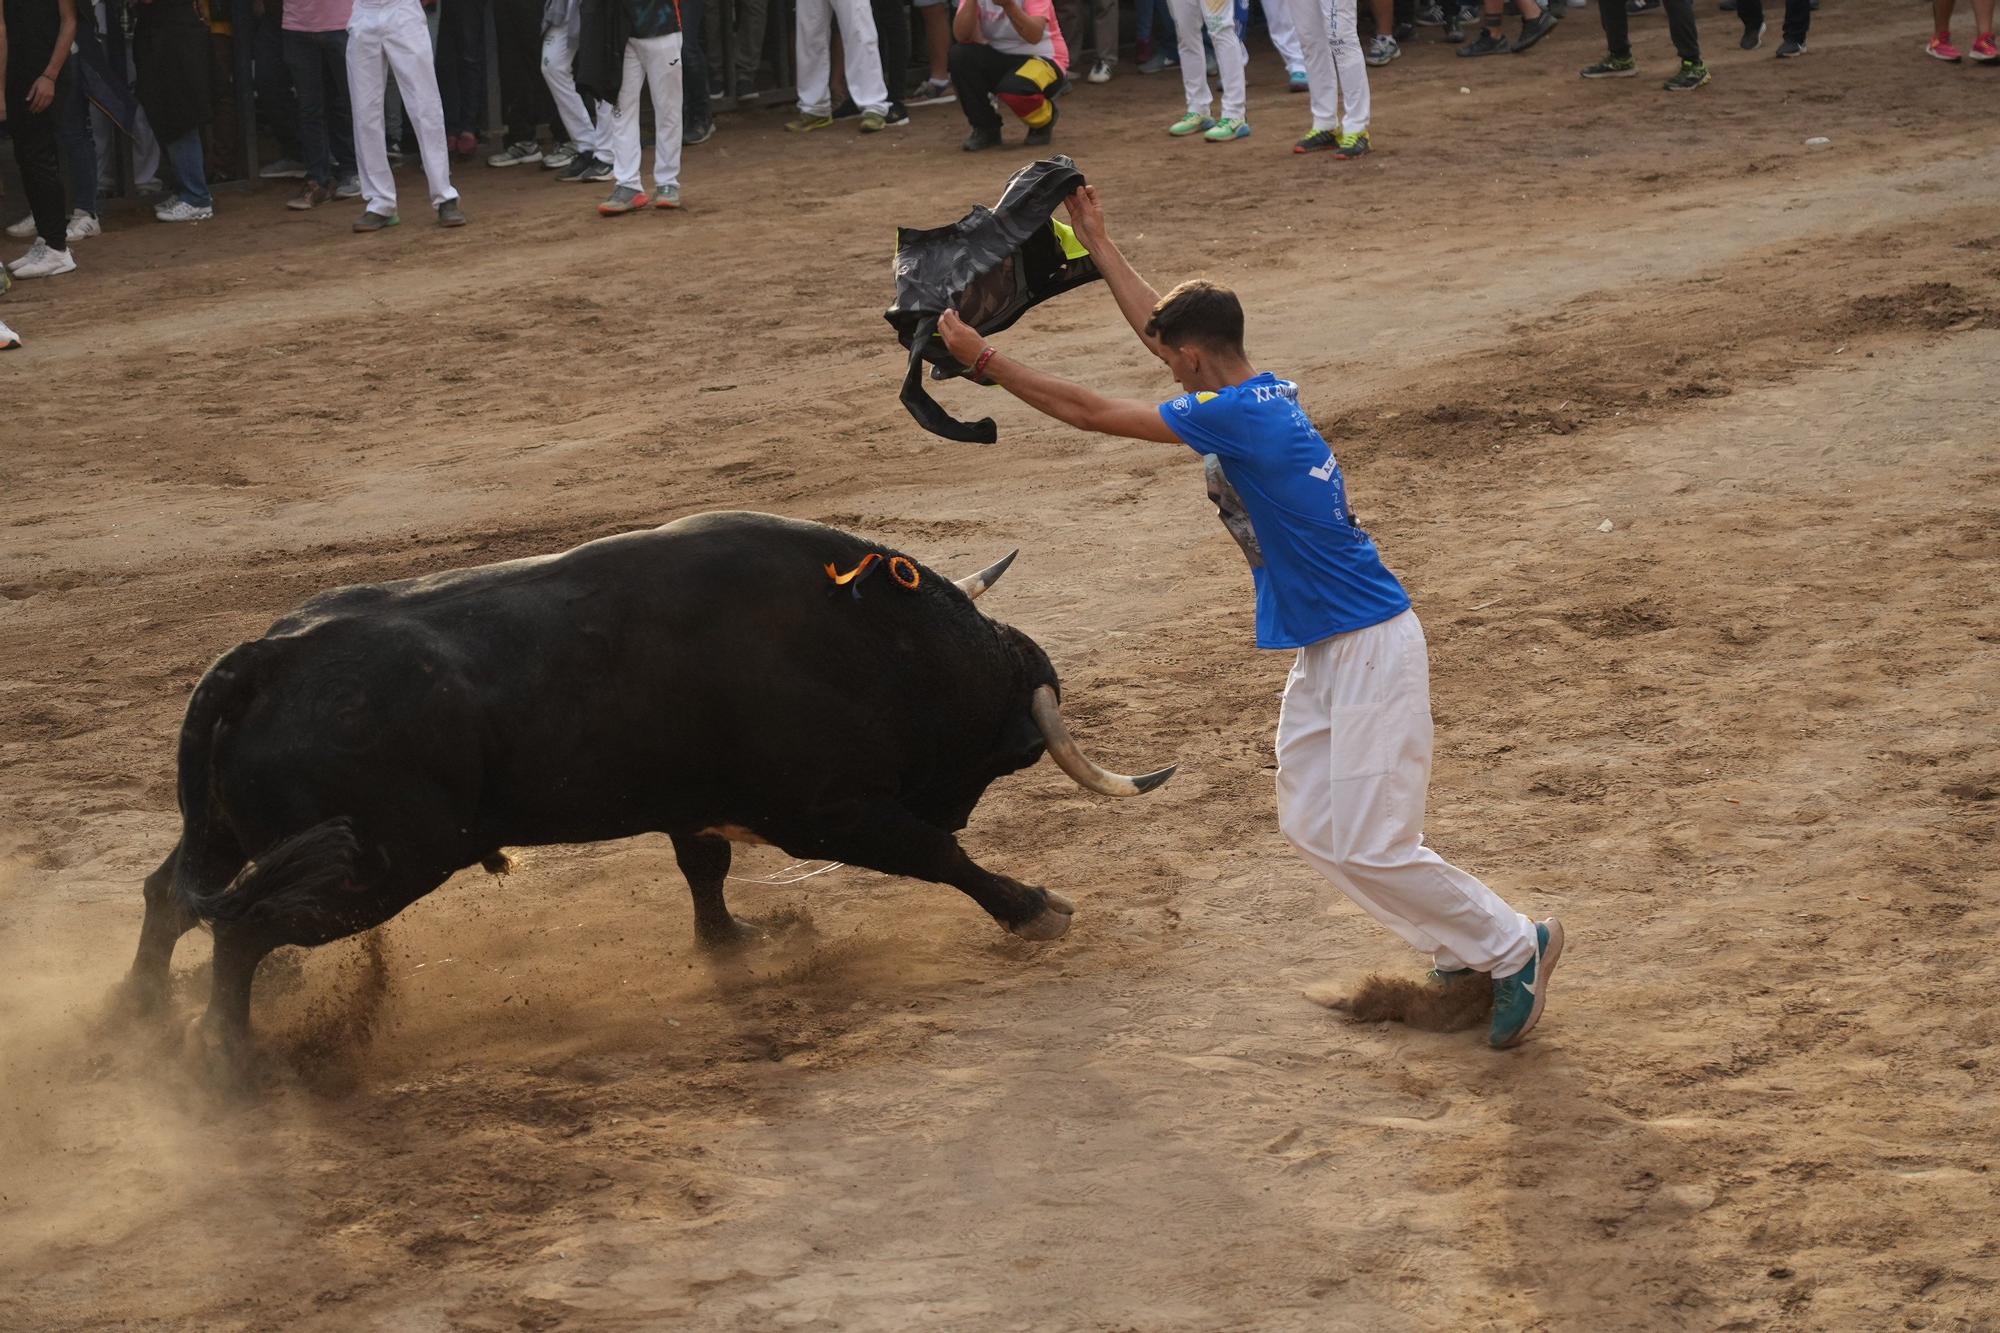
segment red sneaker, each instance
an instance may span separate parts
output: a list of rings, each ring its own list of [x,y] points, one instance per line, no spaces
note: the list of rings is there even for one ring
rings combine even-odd
[[[2000,46],[1997,47],[1992,33],[1981,34],[1967,53],[1973,61],[1980,63],[1993,63],[2000,60]]]
[[[1951,41],[1949,32],[1936,35],[1927,45],[1927,52],[1931,57],[1943,61],[1957,63],[1962,59],[1962,53]]]

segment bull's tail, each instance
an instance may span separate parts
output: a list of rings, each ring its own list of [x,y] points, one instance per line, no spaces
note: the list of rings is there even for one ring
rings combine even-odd
[[[359,876],[360,849],[350,819],[329,819],[281,842],[242,868],[226,887],[212,894],[195,893],[184,899],[195,915],[206,922],[286,924],[289,934],[321,918],[338,922],[341,906],[352,901]]]
[[[205,922],[246,920],[268,913],[290,914],[337,882],[353,876],[358,848],[347,820],[329,820],[274,846],[248,865],[233,833],[217,826],[216,767],[231,730],[248,709],[259,688],[260,680],[278,646],[267,639],[244,643],[223,656],[206,672],[191,698],[181,732],[178,756],[178,796],[183,822],[180,851],[174,860],[173,893],[195,918]]]

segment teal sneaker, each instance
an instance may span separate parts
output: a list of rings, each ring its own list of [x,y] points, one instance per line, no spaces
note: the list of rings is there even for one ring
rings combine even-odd
[[[1249,137],[1252,129],[1246,121],[1231,117],[1225,117],[1204,133],[1203,138],[1209,142],[1227,142]]]
[[[1512,1047],[1524,1040],[1539,1020],[1544,1006],[1549,981],[1562,951],[1564,936],[1560,920],[1552,917],[1536,925],[1536,955],[1520,972],[1493,981],[1494,1000],[1489,1043],[1494,1048]]]
[[[1214,127],[1216,122],[1212,119],[1199,113],[1189,112],[1170,126],[1167,132],[1176,137],[1184,137],[1199,133],[1204,133]]]

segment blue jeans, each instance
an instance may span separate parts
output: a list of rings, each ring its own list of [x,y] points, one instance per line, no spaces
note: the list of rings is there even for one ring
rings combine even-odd
[[[1137,26],[1136,39],[1144,42],[1153,36],[1156,22],[1160,24],[1163,35],[1156,46],[1165,49],[1171,49],[1177,40],[1175,24],[1165,0],[1137,0],[1136,19]]]
[[[680,0],[679,10],[683,36],[683,135],[706,126],[713,118],[710,103],[709,81],[704,36],[704,0]]]
[[[160,145],[179,183],[178,197],[193,207],[212,207],[213,199],[207,186],[200,131],[193,128],[174,141]]]
[[[283,38],[284,54],[292,76],[298,111],[298,132],[309,181],[327,186],[356,173],[352,121],[346,74],[347,31],[338,29],[320,32],[284,31]]]
[[[84,81],[80,70],[68,79],[58,81],[57,134],[69,187],[72,207],[95,216],[98,212],[98,176],[96,152],[90,114],[90,107],[84,88]]]

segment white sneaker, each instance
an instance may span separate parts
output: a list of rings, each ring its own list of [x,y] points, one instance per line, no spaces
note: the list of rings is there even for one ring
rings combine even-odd
[[[574,160],[578,151],[576,145],[572,142],[565,141],[556,145],[543,154],[541,165],[546,170],[561,170],[569,166]]]
[[[1402,53],[1400,46],[1391,34],[1379,33],[1372,38],[1367,48],[1364,58],[1367,65],[1373,67],[1383,66],[1400,57]]]
[[[214,215],[213,206],[193,206],[177,196],[155,207],[154,214],[157,220],[168,223],[190,222],[211,219]]]
[[[308,173],[305,164],[292,159],[281,158],[262,167],[259,172],[260,178],[268,180],[285,179],[304,179]]]
[[[9,327],[4,322],[0,322],[0,351],[17,349],[22,345],[18,335]]]
[[[66,229],[66,240],[70,243],[101,235],[101,226],[97,216],[80,209],[72,210]]]
[[[357,176],[351,175],[338,179],[334,188],[334,198],[343,200],[361,197],[362,189]]]
[[[516,142],[507,146],[502,152],[487,157],[488,166],[500,168],[534,164],[543,160],[543,154],[538,142],[530,140]]]
[[[74,271],[76,266],[73,256],[66,250],[54,250],[38,237],[27,254],[7,266],[15,279],[41,278],[61,275]]]
[[[34,218],[31,214],[4,228],[8,237],[15,239],[28,239],[37,235],[37,228]]]
[[[1108,60],[1100,59],[1094,62],[1087,76],[1087,81],[1092,84],[1101,84],[1109,82],[1113,76],[1114,63]]]

